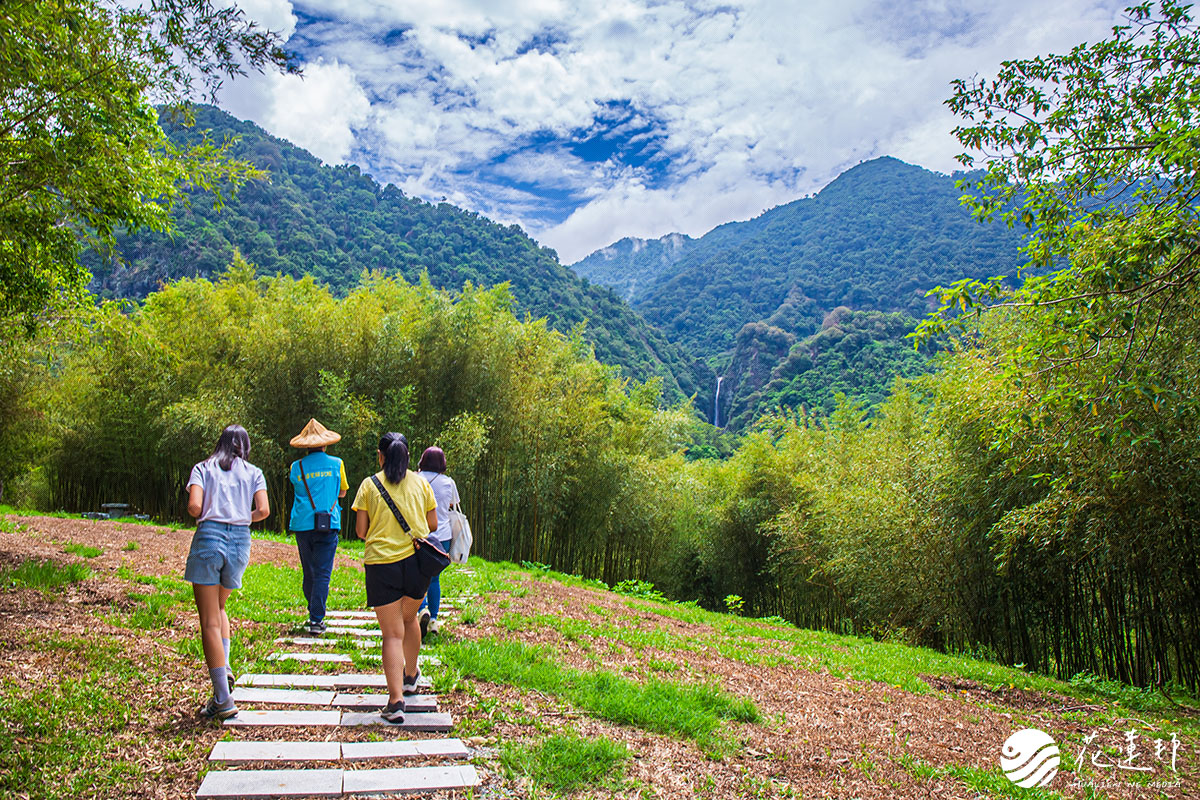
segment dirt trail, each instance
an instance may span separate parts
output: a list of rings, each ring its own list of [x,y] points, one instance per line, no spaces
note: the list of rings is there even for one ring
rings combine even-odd
[[[661,674],[669,678],[719,682],[728,692],[752,698],[762,711],[763,723],[735,725],[732,731],[744,744],[739,753],[718,762],[705,757],[694,744],[596,720],[569,709],[556,699],[508,687],[478,684],[479,694],[457,692],[445,697],[444,708],[465,721],[489,716],[490,734],[477,741],[487,778],[479,797],[525,796],[524,788],[502,777],[494,761],[494,742],[534,738],[536,719],[556,727],[568,722],[581,733],[625,742],[635,755],[621,796],[726,798],[753,797],[970,798],[980,794],[953,776],[914,778],[911,765],[923,761],[934,768],[955,765],[993,771],[1002,789],[1006,780],[995,770],[1003,741],[1021,727],[1040,727],[1061,743],[1122,724],[1110,716],[1120,710],[1098,704],[1082,713],[1064,714],[1061,709],[1081,705],[1075,699],[1017,691],[996,692],[954,677],[928,676],[940,691],[918,695],[881,684],[843,679],[800,666],[752,666],[722,655],[713,647],[635,650],[615,643],[572,640],[545,626],[513,631],[501,623],[505,614],[553,615],[675,633],[704,640],[712,629],[632,608],[617,595],[531,580],[526,594],[479,598],[485,610],[478,624],[455,626],[454,635],[467,638],[490,637],[556,645],[571,666],[594,669],[597,653],[604,666],[634,676]],[[72,674],[77,667],[70,648],[47,646],[47,641],[72,639],[117,642],[124,657],[156,664],[156,674],[122,691],[142,699],[135,719],[112,739],[110,756],[135,760],[152,779],[94,796],[144,798],[193,796],[206,753],[222,732],[195,719],[194,710],[206,688],[194,657],[178,654],[176,642],[195,635],[194,618],[181,613],[174,626],[149,633],[108,624],[96,611],[128,604],[127,592],[136,587],[116,574],[123,565],[136,574],[181,577],[192,531],[99,521],[8,517],[25,529],[0,533],[0,570],[32,557],[66,562],[82,560],[63,551],[65,542],[102,547],[103,555],[86,560],[96,576],[54,595],[28,589],[0,593],[0,657],[19,692],[31,694]],[[1179,785],[1152,790],[1123,781],[1101,788],[1102,797],[1186,797],[1198,794],[1195,740],[1181,750]],[[295,548],[285,543],[254,541],[251,562],[298,566]],[[1085,796],[1064,776],[1051,787],[1069,797]],[[769,653],[779,644],[764,638],[756,652]],[[354,560],[339,556],[342,565],[358,566]]]

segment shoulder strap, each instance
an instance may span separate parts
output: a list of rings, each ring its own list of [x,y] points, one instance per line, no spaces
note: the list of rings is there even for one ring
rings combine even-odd
[[[306,479],[304,467],[302,459],[296,461],[298,470],[306,491],[310,504],[314,511],[316,510],[314,501]]]
[[[409,525],[394,502],[392,498],[379,479],[377,475],[372,475],[371,479],[382,497],[399,523],[404,532],[412,536]]]

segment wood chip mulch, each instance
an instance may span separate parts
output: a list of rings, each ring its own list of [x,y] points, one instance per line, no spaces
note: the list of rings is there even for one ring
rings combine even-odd
[[[751,664],[718,653],[719,632],[653,613],[653,605],[606,593],[530,579],[524,596],[500,594],[475,601],[485,610],[477,624],[445,622],[449,635],[467,638],[493,637],[552,646],[566,664],[583,669],[608,668],[638,680],[648,676],[716,683],[731,694],[752,698],[763,715],[759,724],[731,723],[726,732],[738,743],[735,752],[719,760],[706,757],[694,743],[597,720],[539,693],[475,682],[438,699],[442,710],[454,713],[460,735],[473,746],[485,781],[475,798],[526,797],[531,788],[504,776],[497,757],[504,742],[533,740],[560,729],[625,743],[634,757],[617,789],[588,788],[581,796],[659,798],[974,798],[981,795],[956,777],[916,778],[902,764],[915,759],[937,767],[967,766],[996,773],[1003,740],[1022,727],[1042,728],[1073,756],[1084,736],[1098,731],[1098,741],[1115,742],[1124,726],[1154,725],[1155,720],[1133,719],[1109,704],[982,685],[953,676],[921,676],[932,690],[921,695],[882,684],[839,677],[798,660],[779,642],[765,636],[752,644],[765,663]],[[179,643],[197,636],[193,607],[176,605],[174,625],[150,631],[130,629],[105,620],[130,605],[129,592],[147,589],[117,576],[123,565],[135,574],[181,578],[192,531],[101,521],[39,517],[7,518],[22,529],[0,533],[0,570],[30,558],[87,562],[95,577],[52,594],[27,588],[0,592],[0,660],[5,664],[3,690],[22,697],[71,680],[86,666],[67,642],[83,641],[116,648],[137,677],[113,691],[136,702],[130,718],[107,740],[104,758],[138,764],[143,779],[85,795],[100,798],[180,798],[194,796],[209,750],[225,731],[196,718],[195,711],[208,692],[207,673],[194,655],[180,654]],[[548,627],[511,631],[500,622],[508,614],[552,614],[690,636],[691,649],[634,649],[617,643],[565,637]],[[1200,759],[1196,740],[1181,741],[1179,773],[1158,772],[1159,787],[1140,786],[1111,770],[1091,769],[1081,777],[1096,784],[1097,797],[1200,797]],[[251,562],[299,566],[295,548],[288,544],[255,540]],[[364,740],[388,734],[385,730],[289,729],[289,739]],[[1086,797],[1086,788],[1064,771],[1050,787],[1068,797]],[[102,548],[102,555],[86,560],[63,551],[68,542]],[[238,729],[235,739],[279,738],[278,731]],[[339,565],[358,567],[357,562],[339,554]],[[415,766],[424,762],[404,761],[379,766]],[[37,732],[15,731],[19,741]]]

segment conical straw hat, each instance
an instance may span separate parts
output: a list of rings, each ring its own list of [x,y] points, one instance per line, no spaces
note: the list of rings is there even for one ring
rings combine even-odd
[[[341,435],[326,428],[313,417],[306,425],[300,434],[290,440],[290,446],[298,448],[313,448],[322,447],[334,444],[340,441]]]

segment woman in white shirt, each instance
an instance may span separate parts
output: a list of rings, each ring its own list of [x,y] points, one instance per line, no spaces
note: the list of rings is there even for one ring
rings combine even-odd
[[[429,483],[433,491],[437,504],[436,509],[438,528],[429,535],[437,538],[445,550],[449,552],[451,536],[451,526],[449,513],[452,506],[461,509],[459,492],[453,479],[446,475],[446,461],[444,452],[439,447],[429,447],[423,453],[418,463],[419,475]],[[439,630],[437,619],[440,606],[441,593],[439,577],[435,577],[431,581],[426,598],[422,603],[419,614],[422,635]]]
[[[249,526],[268,517],[270,512],[264,475],[258,467],[249,463],[250,441],[246,431],[241,425],[230,425],[222,432],[211,456],[193,467],[187,484],[188,496],[187,511],[198,520],[185,566],[184,579],[192,583],[200,622],[202,647],[214,692],[199,712],[203,718],[222,720],[238,714],[231,696],[234,680],[229,664],[231,629],[225,607],[230,594],[241,587],[243,574],[249,561],[251,539]]]

